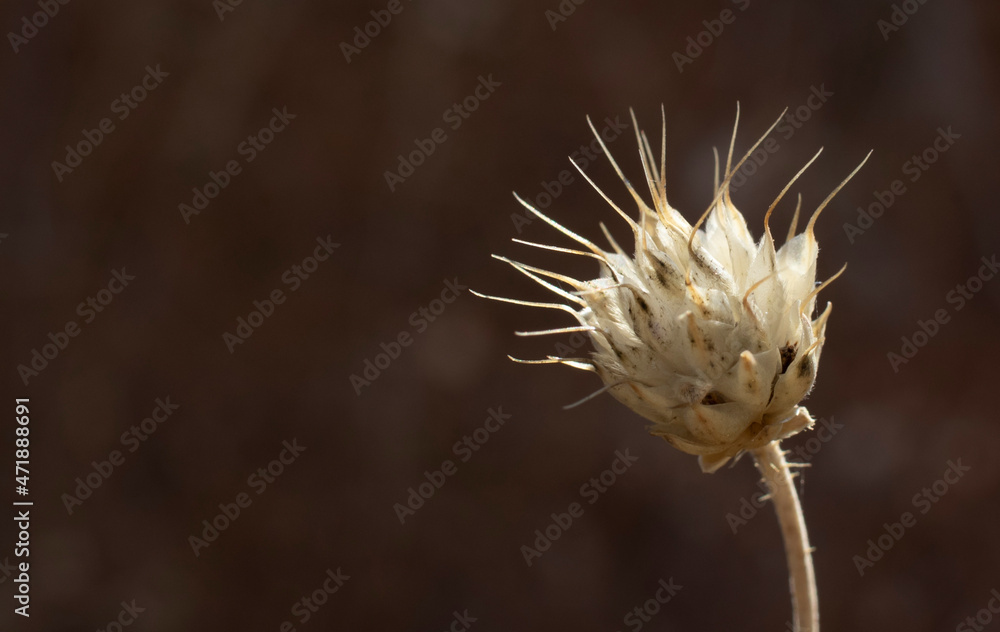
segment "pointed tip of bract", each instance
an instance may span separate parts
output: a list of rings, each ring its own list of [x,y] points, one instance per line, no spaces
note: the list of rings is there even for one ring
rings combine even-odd
[[[809,235],[813,235],[814,226],[820,214],[839,192],[860,170],[866,163],[872,154],[874,150],[870,150],[865,157],[852,171],[827,197],[816,209],[810,219],[807,225],[806,231]]]

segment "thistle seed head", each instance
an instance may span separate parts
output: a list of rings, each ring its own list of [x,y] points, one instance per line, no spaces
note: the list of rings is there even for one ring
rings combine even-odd
[[[717,153],[714,200],[693,226],[667,202],[665,182],[665,118],[658,166],[647,138],[632,119],[652,206],[629,183],[591,122],[591,129],[638,208],[638,220],[629,216],[594,184],[581,168],[579,172],[629,225],[635,238],[633,254],[627,254],[601,224],[611,250],[606,250],[555,222],[518,197],[530,212],[583,246],[584,250],[520,243],[598,259],[600,272],[596,279],[580,280],[498,257],[564,299],[565,303],[539,303],[485,296],[501,301],[563,310],[573,315],[578,325],[521,334],[532,335],[587,331],[594,348],[589,358],[552,357],[527,363],[559,363],[597,373],[605,386],[571,407],[606,392],[651,422],[650,431],[686,453],[698,455],[703,471],[713,472],[738,454],[797,433],[813,423],[806,409],[798,405],[814,385],[831,305],[813,319],[818,292],[841,273],[816,287],[817,242],[813,231],[818,215],[864,161],[818,206],[802,233],[796,234],[801,196],[784,244],[776,250],[769,225],[771,213],[796,180],[819,155],[819,151],[779,194],[765,214],[763,236],[755,243],[742,216],[730,198],[730,181],[742,164],[773,129],[780,117],[734,167],[732,162],[739,108],[721,184]]]

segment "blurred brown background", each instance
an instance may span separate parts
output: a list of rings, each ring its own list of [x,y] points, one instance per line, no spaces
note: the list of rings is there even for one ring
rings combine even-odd
[[[784,556],[774,513],[767,505],[734,535],[726,518],[758,490],[749,459],[708,477],[694,460],[645,433],[642,420],[607,396],[568,412],[560,408],[599,387],[595,378],[566,368],[517,366],[503,356],[544,357],[563,338],[514,338],[512,331],[571,324],[557,313],[483,302],[465,291],[423,330],[411,314],[440,297],[446,281],[501,295],[549,301],[544,291],[488,255],[496,253],[569,273],[591,274],[590,262],[512,244],[510,238],[573,246],[539,221],[522,225],[511,189],[536,200],[590,138],[584,116],[627,120],[630,105],[653,138],[659,137],[659,105],[666,107],[668,196],[691,219],[711,200],[712,147],[727,145],[737,100],[742,106],[740,153],[788,106],[810,117],[774,136],[780,145],[734,195],[756,235],[768,202],[820,145],[826,152],[796,187],[808,212],[874,147],[874,156],[819,221],[821,279],[848,263],[848,272],[823,295],[835,304],[817,387],[806,403],[814,415],[843,425],[826,443],[801,434],[787,445],[815,451],[802,486],[826,630],[949,630],[984,607],[1000,583],[1000,436],[996,408],[1000,280],[990,280],[959,311],[948,295],[1000,249],[995,195],[1000,9],[985,0],[898,3],[899,30],[885,31],[894,11],[892,2],[562,2],[566,21],[551,22],[558,2],[402,0],[399,13],[348,64],[343,48],[386,2],[68,2],[26,41],[14,44],[39,4],[10,0],[0,7],[7,48],[0,51],[0,247],[5,398],[31,397],[32,605],[30,627],[11,613],[12,578],[2,573],[2,629],[104,630],[129,600],[144,608],[132,630],[256,629],[445,630],[467,609],[475,630],[635,630],[622,619],[670,578],[684,587],[642,630],[784,630],[790,614]],[[621,220],[577,175],[548,210],[559,220],[596,240],[602,220],[623,240]],[[572,502],[583,502],[584,514],[529,568],[519,550]],[[402,525],[393,507],[448,458],[458,471]],[[907,510],[917,523],[861,577],[853,559]],[[196,557],[188,540],[243,491],[253,503]],[[188,224],[177,210],[232,159],[242,171]],[[591,506],[579,490],[625,448],[640,459]],[[286,299],[232,354],[222,338],[277,288]],[[82,330],[26,386],[17,371],[72,319]],[[951,318],[897,373],[886,358],[941,308]],[[385,174],[438,127],[448,139],[391,192]],[[107,116],[115,129],[60,182],[52,166]],[[124,266],[136,279],[90,322],[76,308]],[[64,498],[115,449],[125,461],[70,515]],[[350,380],[404,331],[413,341],[359,396]],[[499,406],[512,417],[465,463],[452,450]],[[338,568],[351,578],[304,624],[292,608]],[[898,178],[907,190],[852,243],[845,228]],[[247,479],[294,439],[307,449],[258,495]],[[924,514],[912,501],[958,458],[972,468]],[[283,107],[296,117],[249,163],[238,147]],[[124,444],[122,437],[168,395],[180,407],[145,442]],[[294,290],[282,277],[328,236],[341,246]],[[960,136],[914,183],[903,168],[949,126]],[[123,121],[111,107],[158,65],[167,75]],[[680,73],[676,59],[727,8],[733,20]],[[641,170],[630,126],[610,147],[636,183]],[[446,114],[491,76],[499,85],[468,119]],[[626,208],[627,193],[602,159],[586,171]],[[0,559],[13,556],[11,518],[0,515]],[[4,424],[3,472],[13,460],[13,421]],[[783,234],[794,204],[792,196],[775,213],[775,234]],[[807,99],[820,88],[831,95],[813,112]]]

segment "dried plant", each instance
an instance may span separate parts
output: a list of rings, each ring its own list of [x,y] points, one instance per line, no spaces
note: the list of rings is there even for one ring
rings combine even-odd
[[[813,426],[813,419],[800,403],[815,382],[831,305],[813,319],[818,293],[841,273],[816,286],[817,243],[813,229],[821,212],[863,164],[864,160],[815,210],[802,233],[796,234],[801,195],[784,244],[776,251],[769,224],[773,210],[822,149],[786,185],[766,211],[763,237],[756,244],[729,194],[732,177],[781,120],[781,116],[734,166],[732,162],[740,113],[738,109],[722,182],[717,151],[714,194],[711,204],[693,226],[669,204],[665,193],[666,119],[664,112],[659,165],[645,134],[632,119],[652,206],[632,187],[589,119],[590,127],[638,208],[638,220],[629,216],[599,188],[574,161],[574,166],[631,228],[635,242],[633,255],[626,254],[602,223],[601,228],[610,245],[610,252],[559,224],[519,197],[518,201],[539,218],[583,246],[582,250],[518,241],[530,246],[597,259],[601,271],[597,278],[583,281],[497,256],[565,301],[560,303],[531,302],[479,294],[494,300],[569,312],[577,325],[517,334],[527,336],[586,331],[595,347],[589,358],[556,357],[521,362],[532,364],[556,363],[596,373],[605,385],[567,409],[606,392],[651,422],[649,430],[683,452],[698,455],[702,471],[712,472],[746,452],[751,453],[771,492],[781,526],[787,554],[796,631],[815,632],[819,629],[816,590],[808,537],[790,468],[779,445],[780,440]]]

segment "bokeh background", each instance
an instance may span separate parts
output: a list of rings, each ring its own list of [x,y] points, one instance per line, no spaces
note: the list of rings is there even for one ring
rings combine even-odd
[[[1000,9],[987,0],[897,3],[905,24],[883,33],[895,10],[892,2],[561,2],[568,19],[550,22],[559,2],[403,0],[389,24],[348,62],[342,49],[386,2],[245,2],[219,14],[221,2],[148,0],[133,3],[77,0],[64,5],[25,43],[0,49],[0,247],[5,401],[30,396],[32,405],[32,616],[29,624],[11,613],[12,578],[2,572],[3,629],[104,630],[129,600],[144,608],[134,630],[305,629],[444,630],[466,609],[479,630],[635,630],[622,619],[669,578],[684,587],[643,630],[785,630],[790,613],[784,555],[774,514],[767,505],[734,534],[727,518],[759,489],[749,458],[710,476],[695,461],[645,433],[643,421],[606,395],[569,412],[560,408],[599,387],[595,377],[566,368],[514,366],[504,356],[542,357],[570,338],[516,338],[512,331],[569,324],[558,313],[490,303],[464,292],[419,334],[410,315],[439,297],[448,279],[490,293],[540,300],[545,292],[489,255],[496,253],[574,274],[593,274],[592,263],[515,244],[511,238],[573,246],[538,220],[526,225],[510,190],[535,200],[590,140],[584,116],[627,120],[629,106],[657,139],[661,102],[667,113],[667,173],[671,202],[693,219],[711,200],[712,146],[726,147],[738,100],[742,107],[740,153],[786,108],[805,106],[814,87],[833,94],[790,134],[734,195],[757,235],[772,197],[821,145],[826,152],[796,186],[808,213],[869,151],[875,154],[819,220],[820,278],[850,267],[823,295],[835,305],[811,412],[843,426],[815,449],[800,484],[813,545],[826,630],[949,630],[984,607],[1000,583],[1000,437],[996,403],[1000,280],[987,281],[959,312],[946,297],[1000,249],[995,191]],[[640,459],[529,568],[520,551],[626,448]],[[136,279],[25,386],[17,369],[76,313],[123,265]],[[75,170],[58,181],[51,165],[111,112],[111,104],[158,64],[169,75]],[[601,220],[622,240],[622,222],[577,175],[547,210],[576,231],[598,239]],[[242,491],[254,502],[210,546],[194,556],[189,539]],[[916,525],[861,577],[854,560],[906,510],[917,514]],[[244,170],[187,224],[177,207],[234,158]],[[222,337],[277,287],[288,299],[231,354]],[[458,471],[402,525],[393,508],[448,458]],[[439,126],[448,136],[410,177],[390,191],[385,174]],[[126,461],[70,515],[63,499],[116,448]],[[897,372],[886,358],[941,308],[952,318]],[[258,496],[246,480],[294,438],[307,450]],[[350,379],[403,331],[414,340],[359,396]],[[167,396],[181,407],[131,454],[119,439]],[[291,609],[338,567],[351,578],[304,625]],[[240,143],[266,125],[275,106],[296,116],[250,164],[237,152]],[[293,293],[281,278],[327,235],[341,246]],[[467,462],[459,462],[452,445],[482,426],[490,407],[512,416]],[[898,178],[908,191],[851,242],[845,227]],[[902,169],[948,126],[961,137],[914,183]],[[924,515],[912,498],[940,478],[954,458],[972,468]],[[456,130],[442,117],[475,90],[481,75],[501,84]],[[681,70],[675,58],[726,8],[736,18]],[[35,2],[8,0],[0,6],[0,31],[17,33],[39,8]],[[610,147],[636,182],[641,170],[630,126]],[[605,161],[586,171],[624,206],[627,194]],[[1,559],[13,556],[12,519],[0,517]],[[776,233],[782,234],[795,204],[792,195],[775,212]],[[13,421],[4,422],[4,473],[12,460]],[[811,433],[787,443],[805,449]]]

